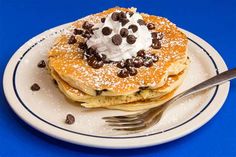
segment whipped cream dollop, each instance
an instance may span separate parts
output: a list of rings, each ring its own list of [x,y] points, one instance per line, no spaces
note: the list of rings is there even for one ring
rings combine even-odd
[[[106,55],[107,59],[111,60],[112,61],[119,61],[123,59],[125,60],[137,55],[138,50],[147,50],[150,46],[152,43],[152,38],[151,33],[146,26],[147,25],[140,25],[137,20],[143,20],[142,16],[139,13],[135,12],[132,15],[128,13],[125,13],[127,18],[129,22],[122,26],[122,23],[118,21],[114,21],[114,19],[112,19],[112,14],[109,14],[106,18],[103,24],[101,21],[101,23],[95,24],[93,28],[99,28],[95,30],[94,30],[92,35],[90,39],[88,39],[86,43],[88,47],[91,47],[96,48],[97,53],[100,53]],[[128,32],[129,35],[133,35],[137,38],[135,42],[131,44],[127,42],[127,37],[122,37],[122,41],[119,45],[115,45],[112,41],[112,37],[117,34],[120,34],[120,30],[123,28],[128,29]],[[102,34],[102,30],[104,27],[108,27],[112,30],[111,34],[107,35]],[[133,30],[127,28],[131,25],[136,25],[138,29],[136,30],[138,31],[133,32]],[[121,11],[115,11],[119,13]]]

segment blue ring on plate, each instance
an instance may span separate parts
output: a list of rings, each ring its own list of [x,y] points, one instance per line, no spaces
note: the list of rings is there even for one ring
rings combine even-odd
[[[77,132],[70,130],[66,129],[51,123],[35,114],[34,112],[30,110],[27,106],[22,100],[19,95],[16,88],[15,82],[15,78],[17,70],[18,67],[21,61],[28,52],[31,52],[29,51],[38,44],[45,40],[47,38],[43,38],[37,42],[27,49],[24,53],[20,58],[15,67],[13,75],[13,83],[14,91],[19,101],[25,109],[29,112],[34,116],[40,120],[58,129],[72,133],[81,135],[86,136],[98,138],[117,139],[121,139],[138,138],[145,137],[159,134],[164,133],[177,128],[184,125],[194,119],[198,116],[205,110],[206,110],[211,103],[215,97],[218,91],[219,86],[216,87],[213,95],[210,100],[202,110],[194,116],[186,121],[178,125],[165,130],[145,135],[133,136],[124,137],[120,136],[114,137],[104,136],[100,136],[88,134]],[[188,39],[200,48],[205,52],[212,62],[215,68],[216,72],[216,74],[219,74],[218,68],[214,60],[206,50],[199,44],[193,40],[189,38]],[[50,34],[50,36],[56,34],[57,34],[57,32],[53,32],[55,33]]]

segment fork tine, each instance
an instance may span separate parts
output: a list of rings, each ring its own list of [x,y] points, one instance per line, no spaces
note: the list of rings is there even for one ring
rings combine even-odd
[[[114,117],[105,117],[102,119],[107,120],[128,120],[137,119],[139,117],[124,117],[120,118]]]
[[[105,122],[112,123],[129,123],[134,122],[138,122],[142,121],[138,118],[134,119],[123,119],[119,120],[121,119],[106,120]]]
[[[145,124],[141,124],[141,125],[134,127],[129,127],[117,128],[113,128],[113,130],[120,131],[140,131],[146,128],[146,125]]]
[[[132,127],[136,127],[143,124],[143,121],[137,121],[139,122],[129,123],[114,123],[108,124],[109,126],[118,127],[129,127],[127,126]]]
[[[106,120],[109,119],[130,119],[135,118],[143,113],[135,113],[137,114],[133,114],[118,116],[113,116],[103,117],[102,119]]]

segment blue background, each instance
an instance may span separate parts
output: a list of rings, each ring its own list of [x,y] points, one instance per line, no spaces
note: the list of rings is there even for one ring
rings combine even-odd
[[[92,13],[95,13],[116,6],[130,7],[132,6],[137,7],[139,11],[166,17],[179,26],[190,31],[206,40],[217,49],[226,62],[229,68],[236,67],[236,1],[230,0],[225,1],[215,0],[199,0],[195,1],[183,0],[178,0],[174,1],[168,0],[109,0],[74,0],[68,1],[50,0],[22,0],[18,1],[8,0],[0,0],[0,77],[2,83],[2,78],[5,67],[9,59],[19,47],[32,37],[43,31],[58,25],[72,21]],[[17,117],[10,108],[4,96],[1,82],[0,88],[0,156],[83,156],[179,156],[236,156],[236,105],[235,101],[236,93],[236,80],[231,82],[231,87],[229,95],[223,107],[217,115],[208,123],[195,132],[185,137],[163,145],[140,149],[126,150],[113,150],[97,149],[74,145],[54,139],[34,130]]]

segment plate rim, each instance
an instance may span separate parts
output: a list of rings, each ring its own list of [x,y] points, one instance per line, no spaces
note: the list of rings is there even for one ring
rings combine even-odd
[[[78,135],[82,140],[83,141],[78,141],[70,135],[71,133],[61,131],[54,128],[44,129],[40,128],[40,126],[49,125],[45,123],[39,122],[38,123],[38,119],[33,118],[26,113],[22,114],[24,110],[19,110],[19,106],[15,106],[18,105],[19,101],[14,100],[13,96],[16,96],[11,94],[12,89],[8,87],[9,83],[9,76],[14,75],[10,72],[14,69],[14,65],[16,65],[21,56],[25,52],[21,50],[27,49],[29,43],[33,43],[38,42],[38,37],[47,36],[43,34],[50,34],[61,29],[70,24],[71,23],[67,23],[53,28],[43,32],[29,40],[20,47],[13,55],[9,61],[4,71],[3,84],[4,93],[9,105],[18,116],[29,125],[37,130],[60,140],[69,142],[74,144],[78,144],[92,147],[101,148],[123,149],[132,148],[138,148],[156,145],[168,142],[182,137],[196,130],[207,122],[214,117],[214,116],[220,109],[223,105],[225,100],[227,97],[229,90],[230,83],[229,82],[219,87],[219,90],[224,90],[223,94],[222,98],[219,104],[211,114],[207,114],[207,118],[202,122],[200,120],[199,124],[194,127],[190,127],[186,130],[181,132],[183,134],[169,136],[167,133],[168,137],[169,138],[165,138],[156,142],[151,141],[155,136],[159,136],[158,134],[156,135],[145,136],[137,138],[121,138],[122,139],[116,138],[110,139],[100,138],[94,137],[90,137],[83,135]],[[214,55],[214,61],[220,65],[218,70],[221,72],[228,69],[223,59],[217,51],[209,44],[205,41],[199,37],[183,29],[181,29],[188,37],[191,36],[191,39],[199,41],[204,48],[207,47],[211,55]],[[134,141],[141,138],[142,143]],[[128,145],[124,146],[124,142],[128,143]],[[145,138],[146,142],[143,141],[143,138]],[[185,123],[185,127],[188,127]],[[64,136],[60,136],[61,133]],[[96,139],[94,144],[94,138]],[[134,140],[133,142],[129,140]],[[31,119],[27,117],[31,117]],[[113,141],[116,140],[116,142]]]

